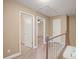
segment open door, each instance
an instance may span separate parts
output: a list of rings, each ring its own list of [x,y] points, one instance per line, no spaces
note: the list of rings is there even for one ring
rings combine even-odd
[[[23,36],[22,34],[23,39],[22,37],[22,42],[25,46],[30,47],[32,48],[33,46],[33,16],[28,14],[22,14],[22,19],[21,17],[22,21],[22,30]]]

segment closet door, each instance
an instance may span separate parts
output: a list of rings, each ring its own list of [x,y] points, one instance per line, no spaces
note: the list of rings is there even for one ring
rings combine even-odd
[[[61,19],[53,19],[53,36],[57,36],[57,35],[61,34]],[[58,37],[54,39],[54,42],[61,42],[61,37]]]
[[[24,38],[23,37],[24,45],[28,47],[33,47],[33,16],[27,14],[23,14],[22,16],[23,24],[23,34],[24,32],[23,36]]]

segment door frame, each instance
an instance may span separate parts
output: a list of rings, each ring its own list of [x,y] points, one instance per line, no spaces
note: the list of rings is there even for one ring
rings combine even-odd
[[[21,32],[22,34],[21,29],[21,24],[22,26],[21,19],[22,21],[21,16],[23,14],[25,14],[33,16],[33,40],[32,38],[33,45],[33,49],[35,45],[35,16],[33,14],[22,11],[19,11],[19,52],[21,56],[21,41],[22,39],[21,40],[22,36]]]
[[[46,32],[45,27],[46,29],[45,23],[46,25],[45,18],[41,17],[42,16],[37,16],[36,19],[36,39],[37,39],[36,44],[36,49],[38,46],[38,37],[37,37],[38,35],[38,25],[37,20],[38,18],[42,19],[43,23],[43,43],[46,44],[45,37],[46,37],[46,33],[44,32]]]

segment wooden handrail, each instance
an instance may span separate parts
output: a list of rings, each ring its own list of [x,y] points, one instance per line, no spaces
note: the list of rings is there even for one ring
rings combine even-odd
[[[56,36],[52,37],[49,38],[47,35],[46,40],[46,59],[48,59],[48,43],[49,41],[54,39],[60,36],[68,34],[66,33],[68,32],[64,33],[63,33]]]
[[[66,34],[67,33],[63,33],[56,36],[52,37],[50,37],[48,41],[49,41],[58,37]]]

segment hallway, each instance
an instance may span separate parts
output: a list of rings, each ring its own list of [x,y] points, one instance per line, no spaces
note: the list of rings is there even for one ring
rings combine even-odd
[[[23,45],[22,46],[22,52],[21,56],[19,56],[13,59],[45,59],[45,45],[43,44],[44,45],[39,45],[39,47],[35,49],[29,48]]]
[[[16,59],[46,59],[46,48],[45,43],[44,45],[41,41],[43,40],[39,39],[39,44],[38,48],[34,49],[27,47],[22,44],[22,54],[20,56],[13,58]],[[49,57],[47,58],[52,59],[54,59],[52,58],[57,59],[58,56],[62,48],[62,46],[61,45],[57,43],[53,43],[49,42],[49,47],[48,45],[49,48],[48,49],[49,53],[48,51]]]

